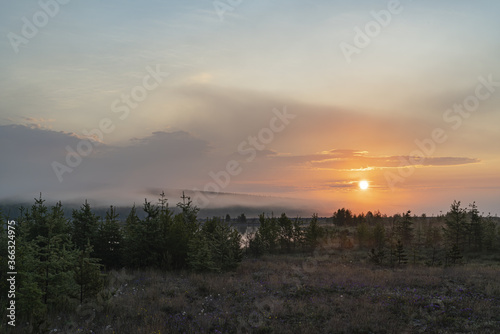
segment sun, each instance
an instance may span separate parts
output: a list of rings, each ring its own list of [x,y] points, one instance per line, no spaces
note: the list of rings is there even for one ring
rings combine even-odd
[[[359,188],[363,190],[365,190],[369,188],[369,184],[368,181],[364,180],[363,180],[359,182]]]

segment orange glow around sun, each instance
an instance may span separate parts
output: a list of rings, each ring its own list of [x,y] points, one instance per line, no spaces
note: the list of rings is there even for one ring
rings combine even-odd
[[[363,180],[359,182],[359,188],[363,190],[367,190],[369,188],[369,184],[368,181],[364,180]]]

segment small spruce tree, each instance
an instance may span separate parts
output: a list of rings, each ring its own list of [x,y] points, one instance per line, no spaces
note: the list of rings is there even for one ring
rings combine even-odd
[[[399,265],[406,264],[408,261],[406,253],[404,247],[403,243],[398,238],[397,242],[395,252],[396,257]]]
[[[90,205],[86,199],[85,203],[81,206],[79,210],[73,210],[72,215],[72,219],[71,223],[72,231],[71,229],[72,240],[76,247],[80,250],[84,250],[89,242],[94,248],[97,243],[98,230],[99,222],[100,217],[96,216],[91,209]]]
[[[81,304],[85,301],[93,298],[102,290],[104,281],[104,276],[101,272],[102,267],[99,263],[99,259],[90,257],[93,251],[90,242],[84,250],[80,250],[78,255],[74,272],[74,277],[75,281],[78,286],[78,292],[80,304]]]
[[[112,268],[120,268],[122,264],[123,235],[118,220],[118,215],[115,207],[111,206],[106,213],[105,219],[100,224],[98,230],[96,241],[95,257],[101,259],[101,262],[107,269]]]
[[[305,230],[305,240],[306,246],[310,252],[311,251],[314,250],[319,244],[321,239],[324,235],[324,229],[320,226],[319,226],[317,214],[313,214],[312,218],[309,223],[309,224]]]

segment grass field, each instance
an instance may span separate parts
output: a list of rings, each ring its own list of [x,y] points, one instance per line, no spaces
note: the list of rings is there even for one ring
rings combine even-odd
[[[99,297],[97,301],[52,315],[50,323],[42,325],[48,332],[57,333],[191,333],[494,333],[500,332],[500,267],[492,260],[445,268],[407,265],[395,268],[378,267],[366,262],[365,252],[357,251],[342,252],[338,250],[325,253],[266,256],[259,259],[245,259],[235,273],[207,273],[144,271],[129,272],[121,271],[111,272],[108,277],[108,287]]]

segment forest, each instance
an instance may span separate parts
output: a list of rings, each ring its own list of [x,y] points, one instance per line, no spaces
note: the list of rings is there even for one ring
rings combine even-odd
[[[103,217],[98,216],[87,201],[78,209],[73,210],[69,219],[65,217],[61,201],[48,208],[41,195],[30,208],[21,208],[17,218],[2,217],[1,250],[1,302],[3,319],[7,318],[9,284],[7,275],[10,256],[9,240],[15,243],[15,260],[17,273],[15,296],[18,330],[43,334],[60,322],[62,314],[72,319],[71,314],[78,314],[80,320],[66,320],[66,332],[95,332],[88,329],[95,316],[95,309],[109,304],[111,299],[127,285],[119,279],[133,273],[156,272],[171,275],[204,275],[226,277],[238,272],[240,264],[245,260],[247,266],[254,261],[266,261],[273,258],[306,259],[308,264],[279,279],[281,285],[301,286],[304,274],[325,260],[347,262],[357,261],[368,267],[394,271],[407,267],[444,268],[461,267],[476,261],[500,264],[500,225],[497,218],[480,214],[475,202],[464,208],[458,200],[452,203],[448,212],[437,217],[415,216],[409,211],[391,216],[383,215],[379,212],[356,215],[346,208],[338,209],[329,219],[320,219],[316,214],[307,219],[289,218],[284,212],[279,216],[260,214],[256,231],[242,234],[232,225],[245,223],[244,213],[234,220],[228,216],[224,219],[217,217],[204,220],[198,220],[199,209],[193,205],[189,197],[183,196],[176,214],[168,205],[163,192],[156,203],[145,200],[141,209],[132,207],[127,217],[119,217],[114,206],[110,206]],[[219,326],[222,332],[233,332],[239,325],[228,320]],[[248,321],[244,327],[249,331],[262,327]],[[81,308],[92,304],[93,312],[87,314]],[[168,309],[165,313],[175,316],[183,313]],[[167,332],[177,332],[169,325]],[[103,324],[102,333],[107,332]],[[9,229],[7,222],[14,227]]]

